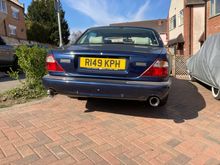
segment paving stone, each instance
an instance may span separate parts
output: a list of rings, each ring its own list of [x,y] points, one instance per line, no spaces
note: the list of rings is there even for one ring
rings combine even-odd
[[[208,89],[197,83],[193,83],[183,80],[173,79],[173,83],[167,105],[156,109],[155,108],[145,107],[141,102],[108,100],[84,101],[75,100],[64,96],[58,95],[51,99],[31,104],[26,104],[18,107],[14,107],[0,111],[0,164],[32,164],[36,165],[47,164],[96,164],[100,165],[109,164],[115,165],[120,164],[166,164],[170,165],[193,164],[220,165],[220,151],[219,112],[220,102],[213,99]]]
[[[175,158],[174,157],[174,161],[180,164],[184,164],[183,165],[187,163],[192,159],[187,156],[183,154],[181,154],[179,155]]]
[[[206,165],[220,165],[220,160],[218,160],[214,158],[210,158],[205,164]]]
[[[34,162],[35,162],[40,159],[36,154],[32,154],[34,155],[30,155],[24,158],[22,158],[13,162],[13,164],[20,165],[30,164]]]
[[[27,145],[23,145],[25,146],[21,146],[17,148],[17,149],[22,156],[22,157],[26,157],[34,154],[33,150]]]
[[[51,150],[51,151],[57,158],[62,159],[66,157],[68,157],[68,155],[63,149],[61,146],[55,146],[49,149]]]
[[[175,139],[172,139],[168,141],[167,144],[172,147],[175,147],[181,143],[179,140]]]
[[[116,157],[125,164],[130,165],[137,165],[139,164],[134,161],[130,159],[125,155],[123,154],[121,154]]]
[[[47,148],[43,145],[35,148],[34,149],[35,153],[37,153],[37,154],[40,158],[44,158],[49,156],[52,155],[52,152]]]
[[[94,151],[89,149],[90,150],[86,150],[84,153],[88,156],[86,157],[90,157],[88,158],[94,162],[94,163],[98,163],[106,161],[105,160],[95,152]]]

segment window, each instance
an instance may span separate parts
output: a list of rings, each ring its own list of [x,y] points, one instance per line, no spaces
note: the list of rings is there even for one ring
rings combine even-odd
[[[0,0],[0,11],[5,12],[3,13],[7,13],[7,8],[6,1],[4,0]]]
[[[119,27],[104,27],[102,28],[94,28],[87,31],[84,35],[80,37],[76,44],[81,44],[79,45],[86,44],[90,44],[88,45],[97,44],[119,44],[132,45],[151,46],[161,46],[159,35],[158,37],[155,33],[155,32],[149,29],[136,28],[124,27],[123,28]]]
[[[18,19],[19,17],[19,9],[16,8],[12,6],[11,8],[12,10],[12,16],[13,18]]]
[[[17,27],[12,25],[9,25],[10,35],[16,35],[16,31]]]
[[[216,15],[220,14],[220,0],[211,0],[211,6],[210,15],[211,17]]]
[[[220,14],[220,0],[216,0],[216,14]]]
[[[172,16],[174,17],[171,17],[169,27],[170,25],[169,29],[171,30],[176,28],[176,15]]]
[[[210,4],[211,2],[210,6],[211,4],[210,11],[210,16],[214,16],[214,0],[211,0]]]
[[[184,21],[184,13],[182,9],[179,14],[179,25],[183,25]]]

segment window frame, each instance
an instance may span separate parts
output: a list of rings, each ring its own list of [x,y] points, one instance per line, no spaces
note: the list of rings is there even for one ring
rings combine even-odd
[[[220,8],[218,9],[219,10],[219,12],[217,12],[217,0],[210,0],[210,17],[215,17],[215,16],[220,15]],[[218,0],[218,3],[220,3]],[[220,6],[219,7],[220,7]]]
[[[121,28],[123,27],[117,27],[112,26],[112,27],[101,27],[91,28],[87,30],[78,38],[74,44],[75,45],[88,45],[88,43],[82,43],[87,39],[84,37],[88,37],[89,36],[85,36],[92,32],[100,29],[101,30],[110,30],[111,28],[114,29]],[[145,28],[133,27],[124,27],[122,28],[130,29],[135,30],[136,28],[136,30],[140,29],[141,30],[145,30],[151,32],[155,39],[155,42],[157,42],[157,44],[149,45],[146,46],[149,47],[147,46],[158,47],[162,47],[163,45],[162,41],[159,34],[158,34],[152,29]],[[135,44],[131,44],[129,45],[140,46],[145,46],[147,45]],[[92,45],[98,45],[96,44],[89,44]],[[107,43],[103,43],[103,45],[105,44]],[[114,43],[117,44],[119,43]],[[112,44],[114,44],[113,42]]]
[[[9,24],[8,26],[10,31],[9,32],[10,35],[15,36],[17,35],[17,27],[13,25]]]
[[[177,26],[176,15],[174,15],[170,18],[169,25],[169,29],[170,31],[176,28]],[[175,22],[175,23],[174,24],[174,22]]]
[[[6,14],[7,14],[7,5],[6,0],[0,0],[0,11]],[[4,8],[3,9],[3,7],[4,7]]]
[[[11,5],[12,15],[13,18],[18,20],[19,18],[19,16],[20,10],[12,6]]]
[[[184,24],[184,10],[181,10],[179,13],[179,26],[185,25]]]

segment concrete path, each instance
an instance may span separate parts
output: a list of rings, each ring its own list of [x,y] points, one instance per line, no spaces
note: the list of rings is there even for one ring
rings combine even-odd
[[[21,83],[19,81],[11,79],[8,75],[2,72],[0,72],[0,93],[4,93],[4,92],[13,88],[20,85]],[[24,79],[24,77],[25,76],[21,75],[21,79]]]

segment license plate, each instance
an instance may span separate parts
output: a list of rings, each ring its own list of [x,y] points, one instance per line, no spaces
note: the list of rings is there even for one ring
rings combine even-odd
[[[80,68],[92,69],[109,70],[125,70],[126,68],[126,59],[121,59],[105,58],[95,58],[85,57],[81,57],[80,60]]]

